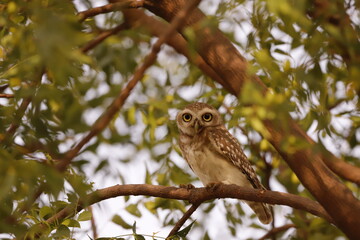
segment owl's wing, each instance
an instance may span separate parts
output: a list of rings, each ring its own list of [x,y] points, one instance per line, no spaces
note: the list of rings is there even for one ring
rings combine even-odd
[[[234,165],[241,170],[241,171],[247,178],[251,184],[255,189],[264,189],[259,180],[255,172],[246,156],[243,151],[240,144],[237,139],[233,136],[231,134],[224,126],[222,126],[217,128],[209,130],[208,135],[209,139],[214,150],[219,154],[223,156]]]

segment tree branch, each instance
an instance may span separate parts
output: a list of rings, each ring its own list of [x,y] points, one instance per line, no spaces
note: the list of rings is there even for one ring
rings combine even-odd
[[[116,27],[112,29],[105,31],[101,33],[89,42],[84,46],[81,49],[82,52],[85,53],[97,46],[99,44],[107,38],[112,35],[114,35],[123,30],[126,28],[125,24],[121,24]]]
[[[197,188],[189,189],[173,187],[144,184],[130,184],[128,185],[117,185],[94,191],[96,192],[91,193],[84,199],[80,199],[77,204],[73,204],[69,205],[57,213],[47,220],[47,224],[61,223],[62,220],[66,218],[74,215],[86,207],[104,200],[121,196],[148,196],[164,198],[168,199],[187,200],[194,205],[199,204],[205,201],[221,198],[231,198],[259,202],[264,202],[270,204],[286,205],[296,209],[302,210],[325,219],[332,224],[333,220],[324,209],[321,205],[316,202],[306,198],[292,194],[272,191],[261,190],[237,186],[238,185],[228,185],[220,184],[216,189],[202,188]]]
[[[101,14],[117,11],[126,8],[138,8],[143,6],[144,2],[141,0],[131,0],[129,1],[124,1],[115,3],[111,3],[103,6],[92,8],[78,13],[79,21],[81,22],[85,20],[87,18],[95,16]]]
[[[336,174],[343,179],[344,179],[357,184],[359,187],[360,185],[360,168],[356,166],[350,164],[341,159],[340,159],[335,156],[331,154],[326,150],[325,149],[325,154],[322,155],[322,159],[327,166],[328,167]]]
[[[170,232],[167,238],[167,239],[177,233],[186,221],[191,216],[193,212],[195,212],[198,207],[199,207],[201,203],[194,203],[180,219],[173,228]]]
[[[0,94],[0,98],[14,98],[14,95],[12,94]]]
[[[90,205],[87,209],[88,209],[92,216],[91,217],[91,227],[93,234],[93,239],[97,239],[98,238],[97,227],[95,221],[95,219],[92,208]]]
[[[287,224],[280,227],[277,227],[273,228],[263,236],[260,238],[258,239],[260,240],[264,240],[268,239],[273,236],[274,236],[279,233],[287,230],[291,228],[296,228],[296,225],[294,224]]]
[[[5,139],[14,134],[16,130],[19,126],[19,124],[26,110],[30,103],[31,103],[32,97],[28,97],[24,99],[23,99],[19,107],[15,113],[14,121],[13,122],[9,127],[6,132],[6,137]]]

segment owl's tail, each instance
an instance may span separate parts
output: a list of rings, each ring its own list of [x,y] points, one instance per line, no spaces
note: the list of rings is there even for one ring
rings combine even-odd
[[[255,213],[259,219],[263,224],[267,224],[271,223],[273,219],[272,214],[271,208],[268,204],[262,203],[257,202],[245,201],[252,209]]]

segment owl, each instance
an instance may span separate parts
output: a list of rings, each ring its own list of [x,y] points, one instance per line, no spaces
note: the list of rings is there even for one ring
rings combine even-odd
[[[213,107],[204,103],[196,102],[187,106],[177,114],[176,120],[179,131],[179,145],[183,156],[193,171],[205,186],[216,183],[230,184],[234,184],[245,187],[250,187],[256,189],[265,189],[260,182],[255,172],[243,151],[237,139],[228,131],[223,123],[219,112]],[[246,201],[258,217],[263,224],[269,224],[272,220],[272,213],[268,204]]]

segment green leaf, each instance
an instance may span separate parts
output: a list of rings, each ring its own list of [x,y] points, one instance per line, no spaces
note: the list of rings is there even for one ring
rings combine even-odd
[[[180,168],[174,164],[172,167],[172,171],[170,173],[170,178],[174,183],[174,184],[178,185],[191,182],[193,180],[191,176],[192,175],[190,175],[183,171],[184,170]]]
[[[138,204],[131,204],[127,206],[126,209],[128,212],[135,216],[140,217],[142,216],[141,213],[138,208]]]
[[[133,234],[137,235],[136,234],[136,221],[134,221],[132,228]]]
[[[176,235],[182,238],[185,238],[191,229],[194,223],[195,223],[195,219],[194,221],[182,230],[176,233]]]
[[[78,221],[77,221],[73,219],[67,219],[63,221],[62,224],[68,227],[75,227],[79,228],[81,227]]]
[[[144,236],[137,234],[135,234],[134,237],[135,240],[145,240]]]
[[[145,182],[147,184],[152,184],[152,180],[151,175],[146,167],[146,171]]]
[[[132,229],[133,227],[133,226],[127,223],[118,215],[114,215],[112,219],[112,223],[113,222],[116,224],[121,226],[125,229]]]
[[[54,211],[49,206],[45,206],[41,208],[39,212],[39,216],[43,219],[45,220],[46,219],[48,218],[46,217],[52,214],[53,214]]]
[[[128,114],[127,116],[128,120],[131,125],[135,125],[136,123],[136,109],[134,105],[133,107],[132,107],[128,110]]]
[[[57,229],[55,233],[53,235],[54,238],[64,239],[65,238],[69,238],[71,233],[70,229],[66,226],[64,225],[60,225]]]
[[[152,214],[156,214],[157,204],[156,205],[155,201],[148,201],[144,203],[145,208],[149,210]]]
[[[89,211],[84,211],[80,213],[77,219],[79,221],[86,221],[91,220],[92,216],[92,213]]]
[[[98,165],[94,171],[94,173],[96,173],[103,169],[107,166],[109,165],[108,160],[101,160],[101,161]]]

